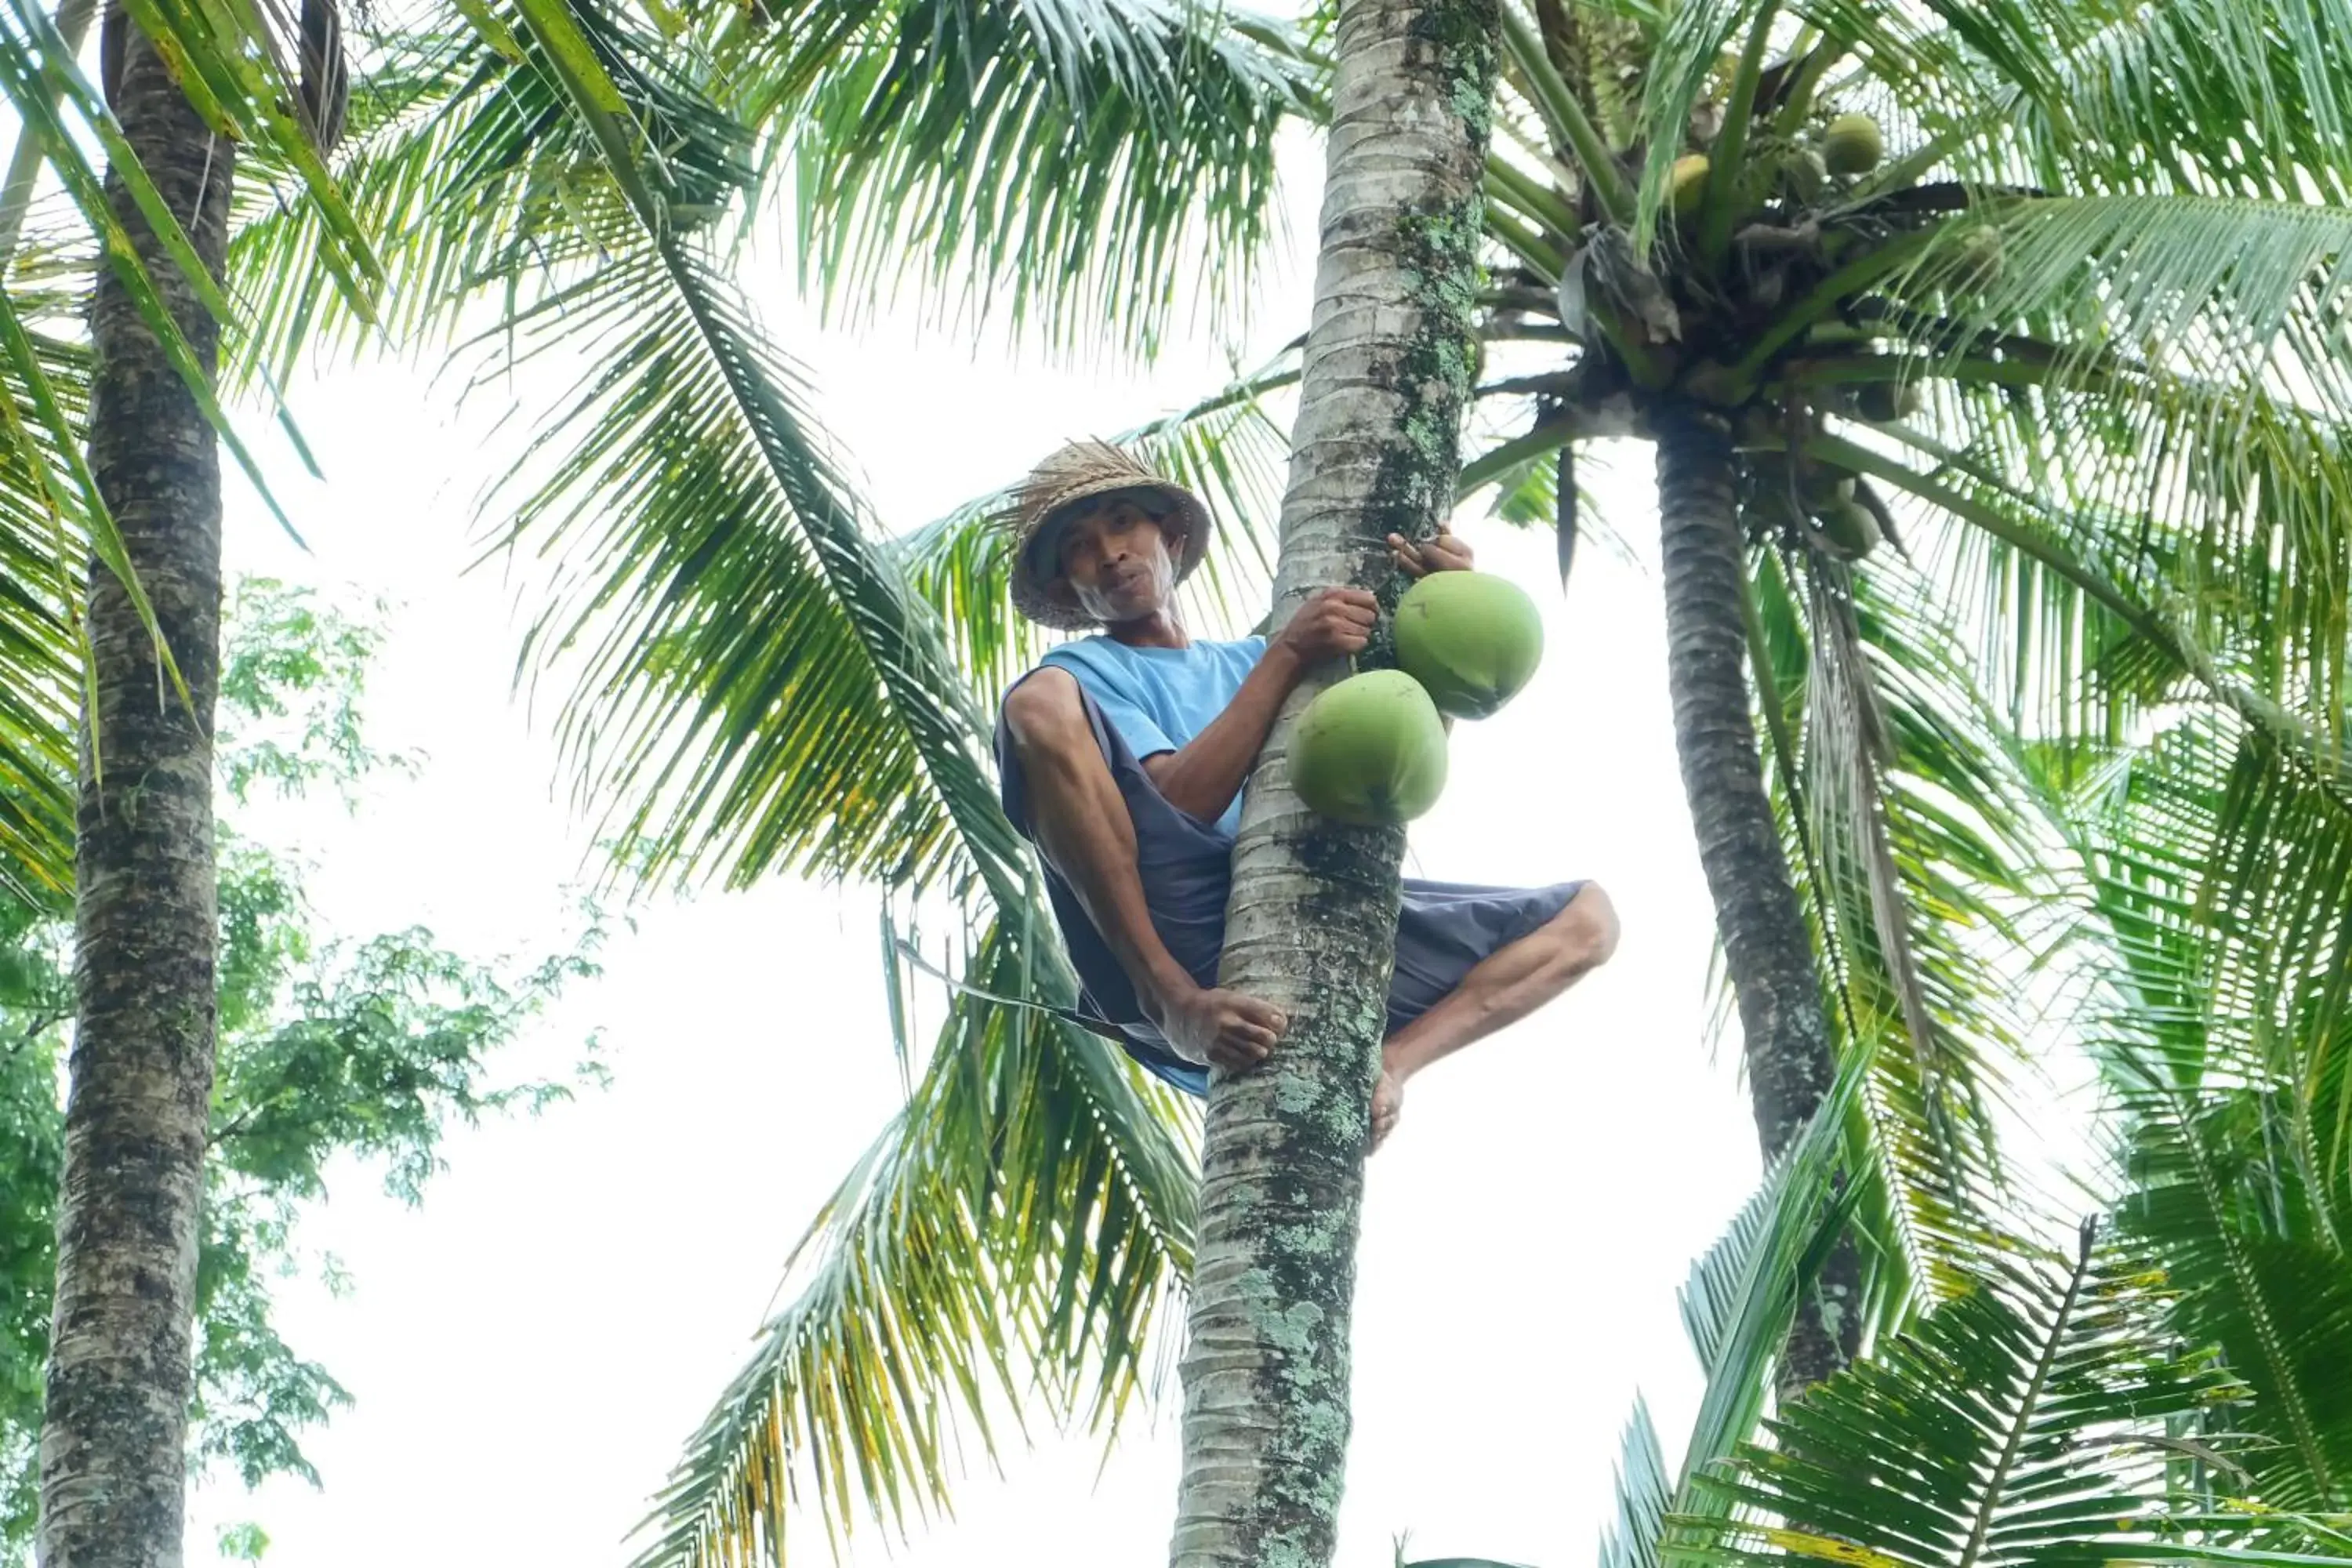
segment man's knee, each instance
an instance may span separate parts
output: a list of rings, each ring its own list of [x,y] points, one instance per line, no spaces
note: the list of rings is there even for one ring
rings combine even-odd
[[[1025,678],[1008,693],[1003,704],[1006,728],[1016,751],[1026,760],[1082,750],[1092,751],[1097,749],[1076,679],[1065,670],[1046,667]]]
[[[1587,881],[1552,923],[1554,932],[1561,945],[1564,956],[1580,973],[1606,963],[1616,950],[1621,927],[1613,903],[1600,884]]]

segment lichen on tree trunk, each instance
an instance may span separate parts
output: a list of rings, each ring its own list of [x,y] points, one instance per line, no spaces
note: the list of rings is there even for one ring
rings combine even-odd
[[[1671,694],[1677,752],[1697,843],[1738,1008],[1753,1109],[1764,1155],[1774,1159],[1792,1142],[1823,1102],[1837,1071],[1819,976],[1762,771],[1745,672],[1746,626],[1741,536],[1734,495],[1731,438],[1719,419],[1702,409],[1667,409],[1656,419],[1656,466]],[[1846,1365],[1858,1347],[1859,1264],[1850,1238],[1839,1242],[1799,1310],[1780,1369],[1783,1394],[1799,1392]]]
[[[1255,768],[1245,799],[1221,982],[1282,1006],[1291,1026],[1265,1067],[1213,1084],[1206,1114],[1201,1218],[1184,1361],[1184,1464],[1171,1561],[1180,1567],[1318,1568],[1332,1556],[1349,1428],[1349,1320],[1370,1092],[1378,1068],[1398,903],[1402,831],[1339,828],[1307,814],[1287,784],[1286,735],[1320,681],[1296,691]],[[1275,591],[1278,618],[1320,587],[1354,584],[1393,596],[1398,585],[1383,541],[1390,532],[1426,538],[1450,513],[1471,374],[1481,180],[1496,58],[1496,0],[1342,0],[1315,312],[1307,344]]]
[[[187,701],[163,679],[151,638],[120,581],[93,563],[88,601],[94,705],[86,712],[77,846],[77,1022],[71,1057],[55,1301],[40,1458],[39,1558],[45,1568],[175,1568],[182,1561],[185,1423],[192,1389],[197,1245],[215,1046],[216,931],[211,725],[217,680],[221,502],[215,437],[122,285],[102,267],[90,313],[95,357],[89,447],[91,467],[188,691]],[[126,141],[215,277],[225,256],[234,145],[210,134],[154,50],[118,9],[108,16],[109,94]],[[208,374],[216,357],[218,331],[190,284],[154,239],[119,177],[109,177],[110,206]]]

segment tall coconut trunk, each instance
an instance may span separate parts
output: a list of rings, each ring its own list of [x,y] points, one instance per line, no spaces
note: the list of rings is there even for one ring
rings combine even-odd
[[[77,843],[77,1026],[71,1054],[56,1293],[40,1457],[39,1557],[45,1568],[176,1568],[181,1562],[199,1216],[215,1045],[216,938],[211,731],[217,677],[221,500],[215,435],[125,289],[102,267],[90,316],[95,355],[89,447],[91,466],[192,700],[165,682],[152,642],[121,583],[93,563],[87,595],[95,703],[86,713]],[[109,93],[126,141],[215,277],[225,257],[233,145],[210,134],[154,50],[118,8],[106,19]],[[218,332],[187,280],[154,239],[118,176],[109,180],[111,207],[209,374]]]
[[[1746,641],[1742,551],[1728,432],[1703,411],[1670,410],[1656,422],[1656,465],[1672,701],[1677,750],[1691,816],[1742,1025],[1747,1070],[1762,1150],[1769,1161],[1789,1146],[1821,1105],[1835,1076],[1835,1062],[1811,943],[1766,788],[1744,671]],[[1783,1394],[1800,1391],[1846,1365],[1858,1347],[1859,1260],[1847,1240],[1834,1251],[1799,1311],[1780,1370]]]
[[[1340,829],[1307,813],[1287,784],[1286,735],[1318,681],[1295,693],[1252,775],[1237,850],[1222,983],[1280,1005],[1290,1026],[1265,1067],[1213,1085],[1206,1111],[1200,1224],[1184,1363],[1183,1472],[1171,1560],[1180,1568],[1250,1564],[1313,1568],[1332,1555],[1349,1427],[1349,1322],[1370,1093],[1378,1072],[1399,894],[1402,831]],[[1342,0],[1318,272],[1282,523],[1276,616],[1324,586],[1396,587],[1384,536],[1427,537],[1450,512],[1470,373],[1480,194],[1500,21],[1495,0]]]

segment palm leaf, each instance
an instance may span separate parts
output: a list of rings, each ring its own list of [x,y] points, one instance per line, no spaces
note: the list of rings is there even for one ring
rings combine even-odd
[[[994,1456],[990,1411],[1036,1405],[1056,1422],[1087,1419],[1108,1439],[1130,1401],[1149,1390],[1156,1340],[1172,1327],[1165,1308],[1191,1260],[1195,1177],[1171,1096],[1100,1039],[1034,1012],[984,1004],[955,1008],[907,1106],[833,1198],[795,1251],[792,1303],[761,1330],[759,1349],[694,1436],[646,1530],[639,1568],[781,1562],[788,1522],[805,1483],[835,1531],[848,1528],[861,1496],[876,1519],[899,1527],[943,1504],[956,1468],[955,1431],[966,1424]],[[969,975],[978,989],[1066,1000],[1075,989],[1055,950],[1001,921],[979,946]]]
[[[2343,8],[2334,0],[2257,4],[2209,0],[2151,8],[2118,0],[2005,0],[1987,6],[1938,0],[1896,11],[1852,0],[1811,0],[1806,14],[1864,62],[1882,103],[1895,109],[1898,147],[1920,143],[1964,177],[2107,190],[2230,191],[2256,197],[2279,194],[2286,170],[2340,181],[2347,145],[2336,132],[2352,102],[2329,62],[2341,53]]]
[[[1769,27],[1778,8],[1772,0],[1685,0],[1674,7],[1648,58],[1644,95],[1637,116],[1634,145],[1644,151],[1633,230],[1643,248],[1655,242],[1671,167],[1687,148],[1693,113],[1709,87],[1721,79],[1727,48],[1760,27]]]
[[[721,48],[746,121],[767,129],[762,164],[791,171],[795,231],[807,277],[828,305],[852,321],[887,306],[909,284],[931,305],[957,309],[970,324],[1032,325],[1061,346],[1095,351],[1114,342],[1149,353],[1182,301],[1200,297],[1220,314],[1244,299],[1251,261],[1271,233],[1276,137],[1286,120],[1308,112],[1318,70],[1283,24],[1234,10],[1146,0],[902,0],[880,8],[801,0],[772,10],[772,27]]]
[[[2263,735],[2202,714],[2179,721],[2142,752],[2087,773],[2065,756],[2052,757],[2053,791],[2067,800],[2092,878],[2076,952],[2087,970],[2077,1018],[2125,1111],[2120,1135],[2131,1184],[2121,1216],[2184,1280],[2182,1321],[2220,1344],[2258,1397],[2245,1423],[2273,1441],[2242,1456],[2270,1498],[2286,1506],[2340,1508],[2352,1484],[2352,1373],[2339,1352],[2352,1313],[2352,1270],[2338,1223],[2352,1195],[2347,1145],[2342,1004],[2352,910],[2352,820],[2336,799],[2273,764]]]
[[[593,7],[525,0],[526,34],[614,177],[573,204],[603,258],[520,314],[478,352],[530,356],[563,349],[589,366],[488,501],[513,505],[501,540],[556,561],[549,607],[535,625],[526,665],[573,685],[561,732],[589,798],[615,815],[625,860],[658,879],[715,870],[739,884],[791,868],[950,895],[980,934],[967,971],[981,991],[1066,1005],[1074,994],[1021,842],[1000,810],[977,742],[983,724],[948,653],[944,631],[865,518],[795,397],[797,379],[716,270],[703,235],[669,226],[682,170],[728,168],[728,125],[649,39]],[[1112,1427],[1136,1392],[1153,1314],[1188,1253],[1191,1184],[1169,1097],[1098,1039],[968,997],[956,1005],[905,1113],[838,1195],[803,1249],[798,1293],[689,1447],[647,1530],[646,1563],[740,1563],[779,1555],[799,1473],[842,1527],[860,1496],[877,1517],[901,1523],[944,1498],[959,1420],[991,1443],[992,1401],[1034,1393],[1055,1411]],[[659,164],[643,150],[650,123],[667,132]]]
[[[1637,1397],[1623,1434],[1616,1476],[1616,1519],[1603,1532],[1600,1553],[1600,1568],[1658,1568],[1658,1547],[1672,1499],[1672,1488],[1645,1400]]]
[[[1854,1563],[1937,1565],[2127,1557],[2154,1533],[2166,1536],[2167,1555],[2200,1556],[2199,1546],[2172,1533],[2177,1522],[2213,1523],[2200,1499],[2180,1497],[2161,1461],[2132,1439],[2168,1436],[2166,1422],[2197,1418],[2243,1392],[2203,1355],[2181,1352],[2165,1326],[2169,1294],[2141,1256],[2093,1247],[2089,1226],[2074,1257],[2050,1260],[2011,1249],[1988,1258],[1986,1288],[1943,1306],[1899,1341],[1821,1386],[1768,1425],[1771,1445],[1749,1444],[1702,1488],[1748,1511],[1735,1519],[1681,1517],[1670,1523],[1669,1559],[1762,1565],[1827,1560]],[[2237,1545],[2231,1561],[2290,1560]]]
[[[180,225],[124,142],[119,125],[34,0],[9,0],[0,17],[13,36],[8,48],[0,48],[0,90],[24,118],[27,132],[39,139],[62,183],[101,241],[100,251],[209,424],[282,527],[299,539],[251,454],[217,400],[212,378],[184,335],[108,199],[104,184],[64,117],[66,105],[108,153],[108,169],[130,195],[155,243],[184,278],[198,302],[226,325],[235,320],[227,300],[198,259]],[[168,19],[142,8],[141,26],[176,45],[193,101],[202,97],[193,75],[213,67],[250,70],[252,63],[239,59],[247,38],[190,40],[171,31]],[[365,270],[365,249],[348,225],[338,223],[335,231],[358,247],[354,263]],[[90,515],[102,544],[112,527],[100,508]],[[330,183],[311,195],[331,212],[336,206]],[[234,132],[243,123],[233,115],[223,129]],[[363,285],[355,274],[351,284],[356,294]]]
[[[1891,1328],[1925,1302],[1963,1290],[1987,1214],[1998,1208],[2010,1178],[1996,1131],[2024,1068],[2023,1029],[2011,1004],[2025,936],[2015,922],[2043,890],[2031,835],[2019,825],[2034,795],[2012,777],[2003,730],[1975,692],[1975,678],[1931,590],[1888,572],[1864,578],[1834,563],[1766,551],[1754,554],[1751,637],[1773,792],[1828,989],[1831,1016],[1846,1043],[1868,1042],[1876,1062],[1851,1134],[1871,1154],[1855,1196],[1857,1224],[1876,1261],[1864,1323]]]
[[[83,557],[73,492],[60,495],[52,476],[69,471],[78,453],[58,445],[58,423],[44,416],[43,397],[54,398],[68,431],[75,426],[87,386],[87,355],[77,346],[33,331],[0,294],[0,326],[13,348],[0,362],[0,889],[26,904],[46,903],[72,887],[74,752],[83,642],[73,615],[79,591],[72,574]],[[27,359],[38,374],[37,386],[23,376]]]

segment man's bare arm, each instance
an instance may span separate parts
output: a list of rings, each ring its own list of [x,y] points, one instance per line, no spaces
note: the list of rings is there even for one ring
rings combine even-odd
[[[1327,589],[1308,599],[1275,639],[1224,710],[1185,747],[1142,759],[1144,770],[1170,802],[1199,820],[1211,823],[1220,817],[1238,795],[1289,692],[1306,672],[1325,659],[1352,655],[1365,647],[1378,613],[1372,595],[1357,589]]]
[[[1032,796],[1032,819],[1040,851],[1068,882],[1093,925],[1135,988],[1139,1004],[1184,1059],[1241,1072],[1263,1060],[1287,1024],[1282,1012],[1269,1005],[1234,992],[1200,986],[1169,952],[1152,922],[1139,876],[1134,826],[1085,717],[1075,679],[1066,671],[1047,668],[1024,679],[1005,700],[1006,721]]]
[[[1291,649],[1278,643],[1270,646],[1229,704],[1210,725],[1182,749],[1157,753],[1142,760],[1143,767],[1168,801],[1201,821],[1213,822],[1222,816],[1238,794],[1286,699],[1306,668]]]

